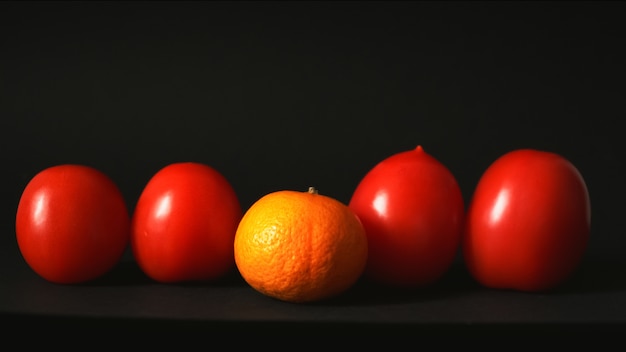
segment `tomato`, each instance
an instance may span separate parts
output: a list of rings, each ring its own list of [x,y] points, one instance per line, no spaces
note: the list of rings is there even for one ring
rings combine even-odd
[[[151,278],[159,282],[168,283],[191,281],[206,281],[220,278],[234,268],[234,237],[242,212],[238,198],[232,186],[221,173],[207,165],[194,162],[180,162],[166,166],[153,175],[141,193],[133,213],[131,229],[131,246],[134,258],[142,271]]]
[[[349,202],[349,206],[361,220],[368,236],[369,250],[365,276],[377,283],[394,286],[425,286],[433,283],[441,277],[451,266],[459,250],[464,216],[464,203],[461,191],[456,179],[448,168],[420,147],[395,154],[381,161],[368,172],[358,184]]]
[[[16,236],[19,249],[25,261],[38,275],[51,282],[63,284],[73,284],[86,282],[98,278],[112,269],[121,258],[129,242],[129,213],[123,197],[116,184],[105,174],[89,166],[66,164],[49,167],[41,171],[32,178],[26,186],[19,201],[16,216]]]
[[[590,232],[591,218],[590,200],[585,181],[576,167],[562,156],[550,152],[528,149],[519,149],[504,154],[489,166],[479,180],[468,208],[465,232],[462,244],[464,260],[471,275],[480,283],[487,287],[528,291],[541,291],[555,288],[567,279],[579,264],[586,248]]]

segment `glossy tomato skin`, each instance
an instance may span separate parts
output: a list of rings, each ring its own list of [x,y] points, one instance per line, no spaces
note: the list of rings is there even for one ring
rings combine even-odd
[[[519,149],[504,154],[488,167],[480,179],[469,204],[462,246],[464,260],[471,275],[480,283],[487,287],[535,292],[556,288],[571,275],[581,260],[588,243],[591,223],[591,210],[589,194],[583,177],[574,165],[558,154],[532,149]]]
[[[349,206],[361,220],[366,230],[369,246],[368,261],[364,275],[375,282],[386,285],[402,287],[418,287],[432,284],[445,274],[454,260],[459,250],[464,217],[464,203],[461,191],[456,179],[448,168],[418,146],[413,150],[401,152],[386,158],[369,171],[359,183],[350,200]]]
[[[128,244],[130,224],[129,213],[124,199],[116,184],[106,175],[92,167],[81,165],[64,164],[50,167],[41,171],[32,178],[26,186],[19,201],[16,217],[16,236],[19,249],[25,261],[35,272],[48,281],[61,284],[76,284],[91,281],[103,275],[112,269],[121,258]]]
[[[143,272],[157,282],[168,283],[215,280],[224,276],[234,268],[234,236],[239,222],[242,216],[242,210],[237,196],[232,186],[224,176],[210,166],[195,162],[181,162],[168,165],[157,172],[148,182],[140,195],[133,214],[131,236],[131,246],[134,258]]]

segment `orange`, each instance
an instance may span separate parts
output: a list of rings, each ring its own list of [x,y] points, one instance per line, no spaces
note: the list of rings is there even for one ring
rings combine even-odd
[[[313,187],[308,192],[283,190],[267,194],[259,199],[245,212],[236,232],[234,243],[234,253],[236,265],[242,277],[252,288],[265,295],[280,300],[295,303],[314,302],[338,296],[353,286],[363,273],[366,264],[368,250],[365,230],[358,217],[343,203],[331,197],[319,194]]]

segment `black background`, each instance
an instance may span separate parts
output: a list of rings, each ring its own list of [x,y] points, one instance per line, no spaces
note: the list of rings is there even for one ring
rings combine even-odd
[[[482,172],[499,156],[516,148],[532,148],[557,152],[573,162],[586,180],[592,203],[592,233],[586,261],[622,259],[624,251],[624,152],[620,120],[625,116],[625,4],[621,2],[199,2],[0,2],[0,146],[2,161],[2,248],[16,268],[24,268],[15,243],[14,216],[22,189],[39,170],[61,163],[89,164],[105,172],[120,186],[131,212],[143,186],[159,168],[176,161],[198,161],[213,166],[230,180],[245,209],[260,196],[279,189],[305,190],[310,185],[346,203],[362,176],[379,161],[395,153],[421,146],[455,173],[467,203]]]

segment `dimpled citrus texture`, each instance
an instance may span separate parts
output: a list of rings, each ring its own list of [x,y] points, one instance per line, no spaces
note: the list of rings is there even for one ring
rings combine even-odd
[[[298,303],[318,301],[336,296],[349,289],[359,278],[364,270],[367,259],[367,239],[364,228],[356,215],[345,205],[336,199],[319,194],[311,188],[308,192],[284,190],[270,193],[256,201],[247,211],[240,222],[235,236],[234,249],[235,261],[240,274],[251,287],[268,296],[284,301]]]

